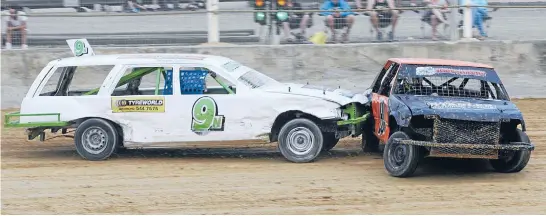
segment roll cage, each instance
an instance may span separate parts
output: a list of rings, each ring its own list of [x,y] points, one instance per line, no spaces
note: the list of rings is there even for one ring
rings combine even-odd
[[[397,82],[393,83],[394,90],[393,93],[396,94],[425,95],[429,95],[436,94],[437,96],[454,97],[482,98],[486,99],[509,100],[506,92],[502,84],[464,77],[441,77],[431,76],[429,77],[398,77]],[[466,88],[468,83],[471,79],[475,82],[479,82],[480,90],[475,90]],[[439,80],[442,84],[436,84],[430,79]],[[452,84],[453,82],[461,80],[458,86]],[[422,84],[425,82],[428,86]]]

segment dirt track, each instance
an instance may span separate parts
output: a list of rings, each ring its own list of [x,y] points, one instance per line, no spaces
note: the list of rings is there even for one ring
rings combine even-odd
[[[26,141],[22,129],[2,130],[1,144],[2,168],[2,214],[9,214],[182,214],[545,214],[546,207],[546,118],[543,114],[546,106],[546,100],[518,100],[518,105],[523,112],[528,126],[528,134],[537,147],[528,165],[521,173],[509,174],[495,173],[482,161],[427,160],[421,165],[416,177],[404,179],[389,177],[384,169],[380,155],[365,155],[359,150],[359,139],[345,139],[330,154],[322,155],[315,163],[297,164],[286,162],[272,145],[245,145],[236,149],[225,146],[205,149],[187,148],[172,150],[132,150],[101,162],[84,161],[77,155],[70,139],[54,139],[44,143]]]

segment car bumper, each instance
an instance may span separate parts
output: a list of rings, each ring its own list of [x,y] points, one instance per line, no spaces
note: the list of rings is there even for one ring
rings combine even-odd
[[[395,139],[393,141],[398,144],[414,145],[417,146],[430,147],[430,152],[429,157],[440,157],[463,158],[472,158],[495,159],[499,159],[499,150],[520,151],[522,150],[533,151],[535,147],[532,143],[518,142],[513,142],[502,144],[470,144],[448,143],[441,143],[422,141]]]

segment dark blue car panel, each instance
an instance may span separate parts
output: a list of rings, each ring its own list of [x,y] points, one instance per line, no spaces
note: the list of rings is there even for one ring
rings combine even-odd
[[[418,96],[397,94],[390,98],[395,98],[407,106],[411,112],[411,115],[436,115],[443,118],[478,121],[490,121],[488,122],[499,121],[502,119],[516,119],[523,120],[523,117],[520,111],[512,101],[496,100],[491,100],[471,98],[437,97],[439,96]],[[390,112],[397,112],[395,109]]]
[[[410,122],[412,114],[411,111],[407,105],[395,95],[391,95],[389,98],[389,113],[393,116],[396,121],[397,125],[404,127],[408,126]]]

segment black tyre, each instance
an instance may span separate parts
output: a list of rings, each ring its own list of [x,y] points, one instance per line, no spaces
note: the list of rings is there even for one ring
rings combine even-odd
[[[519,151],[514,151],[508,152],[507,158],[502,158],[493,160],[489,160],[491,165],[497,172],[506,173],[510,173],[519,172],[525,168],[530,158],[531,154],[530,150],[523,150]],[[525,142],[530,143],[530,139],[524,132],[517,128],[516,134],[516,138],[515,142]]]
[[[286,123],[280,130],[278,141],[278,147],[283,156],[289,161],[297,163],[303,163],[312,161],[319,155],[323,146],[323,136],[320,128],[312,121],[307,119],[299,118],[298,119],[294,119]]]
[[[410,137],[405,133],[401,131],[397,131],[392,134],[386,144],[385,149],[383,153],[384,165],[387,171],[391,176],[398,177],[407,177],[412,175],[415,171],[419,162],[420,158],[420,152],[418,146],[398,144],[393,142],[393,138],[410,139]]]
[[[109,122],[105,120],[96,118],[92,118],[81,123],[76,130],[75,137],[75,144],[78,154],[85,159],[93,161],[104,160],[108,158],[118,149],[119,141],[119,135],[117,132],[115,127]]]
[[[322,151],[329,151],[334,148],[337,144],[339,140],[339,139],[335,137],[335,133],[331,133],[327,132],[329,133],[323,133],[323,144]]]
[[[380,149],[380,144],[378,139],[373,133],[373,131],[369,130],[365,130],[362,134],[361,146],[364,153],[365,152],[382,152]]]

